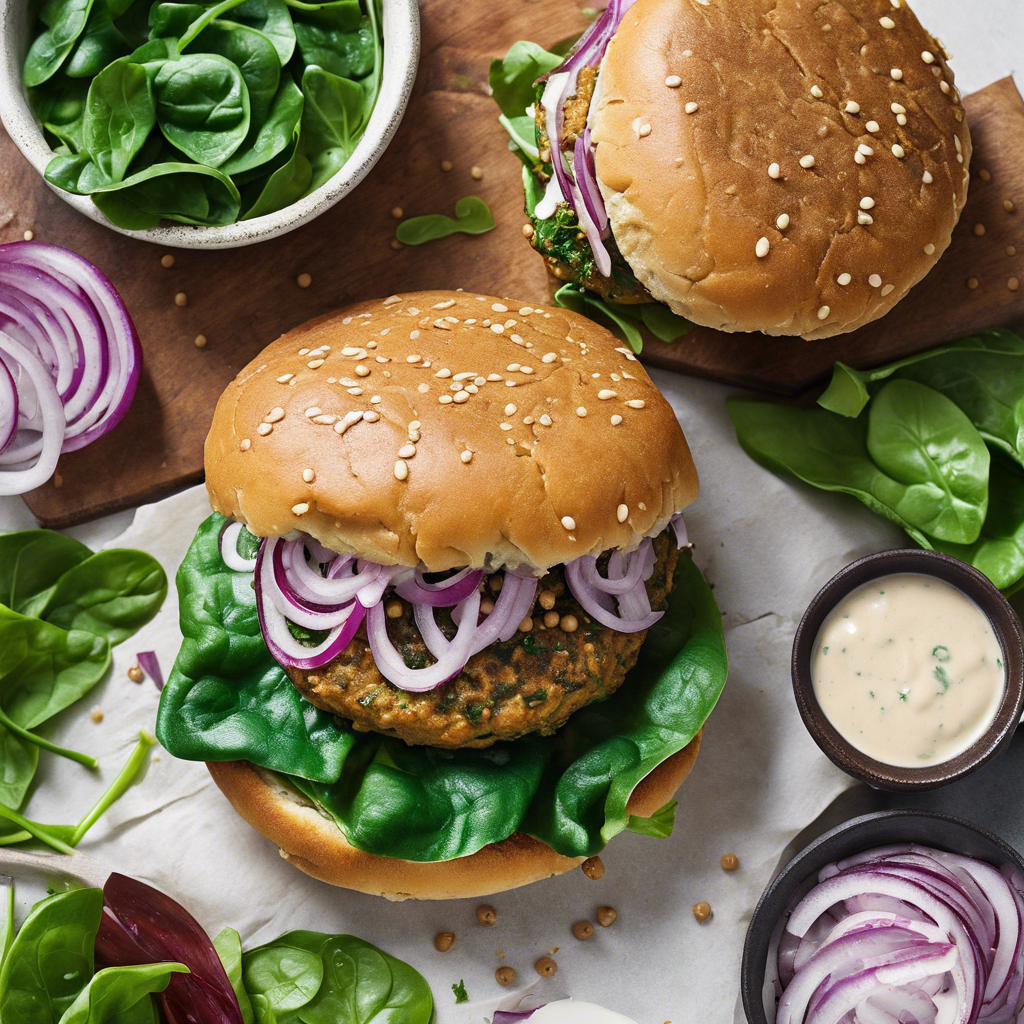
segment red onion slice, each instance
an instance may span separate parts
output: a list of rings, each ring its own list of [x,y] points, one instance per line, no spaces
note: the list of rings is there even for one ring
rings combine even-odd
[[[645,585],[653,570],[654,559],[652,539],[646,537],[637,549],[625,556],[615,551],[609,559],[609,575],[615,576],[615,566],[621,565],[622,579],[632,578],[638,564],[640,568],[633,587],[618,593],[619,580],[601,578],[595,569],[588,578],[587,569],[592,566],[585,555],[565,565],[566,581],[575,598],[587,614],[603,625],[621,632],[637,632],[648,629],[665,613],[651,611]],[[613,597],[618,605],[618,615],[611,608]]]
[[[137,658],[139,665],[146,674],[153,682],[158,691],[162,691],[164,687],[164,677],[155,652],[153,651],[146,651],[137,653]]]
[[[395,585],[395,593],[400,597],[412,603],[429,605],[433,607],[453,607],[462,601],[478,588],[484,576],[482,569],[473,570],[468,567],[437,583],[426,582],[422,569],[416,569],[411,577]]]
[[[219,542],[221,558],[228,567],[237,572],[254,572],[257,561],[256,557],[250,558],[243,558],[238,552],[237,546],[239,538],[244,527],[242,523],[232,522],[225,526],[220,535]]]
[[[14,379],[5,361],[0,357],[0,454],[6,449],[15,437],[18,427],[19,401]]]

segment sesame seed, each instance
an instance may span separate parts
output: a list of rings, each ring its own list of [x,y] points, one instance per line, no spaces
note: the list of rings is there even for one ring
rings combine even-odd
[[[890,108],[893,114],[904,114],[907,112],[905,107],[897,102],[892,103]]]
[[[860,199],[860,208],[864,210],[869,210],[875,208],[875,200],[871,197],[867,196]]]
[[[357,376],[365,377],[369,375],[371,371],[367,366],[360,364],[355,367],[355,372]]]
[[[295,374],[287,373],[275,379],[279,383],[285,384],[293,379],[294,375]]]
[[[633,400],[629,400],[625,403],[627,407],[634,409],[641,409],[645,407],[645,400],[635,399]]]
[[[621,523],[625,522],[629,514],[629,510],[627,504],[620,504],[617,508],[616,514],[618,522]]]
[[[852,276],[848,273],[843,273],[838,276],[837,281],[839,285],[844,287],[849,285],[852,281]]]
[[[576,415],[581,418],[585,418],[587,415],[587,410],[585,407],[581,406],[576,408]]]
[[[974,235],[978,237],[985,235],[986,231],[985,224],[979,223],[974,226],[973,231]]]
[[[699,108],[697,102],[691,101],[685,104],[684,110],[686,114],[694,114]],[[643,127],[649,129],[650,125],[646,125]],[[644,134],[644,128],[641,129],[641,134]]]
[[[860,113],[861,107],[856,101],[848,100],[845,106],[845,111],[850,114],[854,115]]]
[[[907,118],[905,114],[899,114],[896,116],[897,124],[904,127],[907,123]]]
[[[453,168],[453,163],[449,160],[445,159],[440,162],[440,167],[443,172],[450,172]]]
[[[538,422],[542,425],[547,426],[552,426],[552,420],[550,415],[546,414],[542,414],[540,417]]]
[[[478,165],[473,165],[470,172],[472,178],[475,180],[480,180],[483,178],[484,174],[483,170]]]
[[[928,243],[924,248],[924,252],[928,255],[933,255],[936,250],[936,246],[932,243]]]
[[[944,80],[939,83],[940,85],[940,89],[943,93],[948,95],[951,91],[948,83]]]
[[[323,365],[326,359],[320,358],[311,360],[306,364],[309,369],[316,369]]]
[[[515,381],[510,380],[506,380],[504,384],[508,387],[513,387],[517,386]]]
[[[300,273],[296,279],[296,282],[299,287],[304,289],[309,288],[312,282],[312,276],[308,273]]]
[[[761,237],[756,244],[755,249],[755,255],[759,258],[763,258],[768,255],[770,248],[770,243],[767,237]]]
[[[280,407],[274,407],[265,418],[266,423],[276,423],[282,420],[285,416],[285,411]]]
[[[777,218],[776,225],[780,231],[784,231],[790,226],[791,220],[789,214],[783,213]]]
[[[1017,251],[1016,247],[1012,245],[1006,246],[1006,254],[1011,257],[1016,255]]]
[[[978,288],[979,284],[978,278],[974,277],[970,277],[967,281],[967,285],[969,289],[974,290]]]
[[[454,394],[453,399],[454,402],[460,404],[465,403],[471,396],[467,390],[461,390]]]
[[[360,396],[364,393],[362,388],[358,387],[350,387],[346,389],[348,394],[356,397]]]
[[[870,225],[874,223],[873,217],[867,213],[862,211],[858,213],[858,224],[865,226]]]
[[[473,456],[473,452],[467,449],[462,451],[460,455],[460,459],[463,464],[468,464],[472,460]]]
[[[865,156],[865,157],[874,155],[874,151],[873,148],[865,144],[861,143],[858,147],[858,153]]]
[[[565,529],[570,531],[576,529],[576,522],[571,516],[564,516],[561,520],[561,524]]]
[[[619,414],[613,414],[610,419],[611,424],[614,426],[620,425],[623,421],[623,417]]]
[[[769,177],[776,180],[780,178],[781,174],[781,169],[779,163],[773,163],[769,165],[768,172]]]
[[[401,459],[410,459],[416,455],[416,447],[412,444],[407,444],[400,448],[398,454]]]
[[[827,305],[822,305],[818,311],[817,316],[820,321],[823,321],[830,315],[831,311],[830,307]]]
[[[931,65],[935,62],[935,58],[933,54],[929,51],[926,50],[921,52],[921,57],[924,63]]]
[[[174,300],[175,305],[179,307],[184,307],[188,303],[187,294],[184,292],[175,293]]]
[[[1011,200],[1007,199],[1003,201],[1003,208],[1005,212],[1010,213],[1015,212],[1015,203]]]
[[[856,164],[861,165],[866,164],[866,157],[862,153],[858,152],[854,156],[854,160]]]
[[[882,283],[882,279],[880,275],[876,274],[872,274],[868,279],[869,285],[873,288],[877,288],[881,287]]]
[[[453,400],[451,396],[447,394],[440,395],[438,400],[440,404],[450,404]]]
[[[557,353],[553,352],[547,352],[542,358],[542,363],[551,363],[557,360]]]
[[[894,144],[891,148],[892,153],[897,159],[901,159],[905,158],[906,154],[904,148],[898,144]]]
[[[510,403],[506,405],[504,412],[506,416],[510,416],[516,414],[517,408],[514,404]]]
[[[318,406],[311,406],[305,410],[305,415],[310,418],[312,418],[321,414],[323,410]]]
[[[959,136],[954,135],[954,141],[957,152],[962,152],[962,145]]]
[[[801,156],[799,163],[802,168],[809,169],[815,165],[815,156],[808,154],[802,157]]]
[[[161,257],[161,265],[165,268],[173,267],[176,258],[171,254],[167,254]],[[25,240],[31,240],[30,238]]]
[[[599,400],[608,400],[617,397],[617,393],[613,390],[607,389],[602,389],[598,394]]]
[[[407,463],[401,459],[396,461],[394,468],[394,477],[400,481],[408,479],[409,471]]]
[[[273,426],[269,423],[262,423],[257,427],[257,432],[262,436],[266,436],[270,434],[273,430]]]
[[[877,121],[871,120],[866,123],[865,127],[866,131],[873,134],[878,132],[880,130],[880,126]]]
[[[665,85],[670,88],[677,88],[681,85],[682,81],[681,77],[677,75],[669,75],[665,81]]]
[[[241,451],[248,451],[251,447],[251,439],[245,437],[240,443],[239,447]]]
[[[521,368],[520,372],[527,375],[534,373],[533,367],[524,364]]]
[[[652,130],[652,126],[648,123],[646,123],[640,126],[639,133],[640,137],[646,137],[650,135]],[[687,114],[692,111],[687,110]],[[687,107],[691,106],[687,103]]]
[[[406,357],[406,361],[410,364],[420,362],[422,357],[417,354],[412,354]],[[413,332],[417,334],[419,332]]]
[[[310,468],[303,469],[302,478],[306,483],[312,483],[316,480],[316,475],[314,470]]]
[[[895,23],[891,17],[884,16],[878,20],[882,27],[886,29],[895,29]]]
[[[1019,282],[1018,278],[1014,277],[1010,277],[1007,282],[1007,287],[1012,291],[1017,291],[1019,288]]]
[[[895,289],[895,285],[890,283],[884,286],[881,292],[881,296],[885,297],[892,293]]]
[[[903,71],[897,68],[893,68],[890,73],[891,77],[894,81],[899,81],[903,79]]]
[[[363,413],[362,419],[367,422],[377,422],[380,418],[377,412],[371,410]],[[375,399],[379,402],[379,397]],[[374,402],[374,399],[370,400]]]
[[[503,334],[505,329],[504,325],[498,323],[494,323],[489,326],[491,331],[497,334]]]
[[[292,506],[291,510],[294,515],[299,516],[303,515],[308,512],[310,507],[308,503],[302,502]]]
[[[200,334],[195,337],[194,342],[195,347],[202,349],[206,347],[208,342],[206,336],[202,334]]]
[[[934,181],[932,173],[926,170],[923,175],[922,181],[926,184],[930,184]]]

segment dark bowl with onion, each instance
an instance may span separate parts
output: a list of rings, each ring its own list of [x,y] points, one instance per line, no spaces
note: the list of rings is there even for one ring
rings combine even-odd
[[[937,899],[949,899],[962,907],[973,901],[987,916],[986,901],[1003,932],[996,929],[992,964],[963,967],[965,984],[969,973],[979,994],[972,1014],[953,1020],[976,1021],[986,985],[991,983],[994,995],[1024,1001],[1024,857],[999,837],[962,819],[922,811],[888,810],[857,817],[821,835],[781,869],[768,886],[754,910],[745,940],[741,971],[741,997],[748,1024],[775,1024],[779,990],[779,961],[794,944],[788,929],[798,915],[805,920],[823,904],[832,907],[837,925],[845,919],[849,932],[835,940],[832,920],[826,920],[827,936],[817,927],[824,915],[805,933],[811,949],[817,941],[820,959],[839,949],[839,943],[861,942],[860,957],[893,958],[890,967],[896,980],[914,969],[926,970],[925,957],[933,957],[935,970],[942,968],[944,951],[936,931],[956,936],[956,925],[946,929],[928,924],[943,916],[934,905]],[[943,875],[944,867],[922,867],[920,854],[892,852],[888,863],[876,857],[851,866],[847,862],[884,847],[927,847],[956,859],[966,857],[996,869],[974,868],[982,882],[973,885],[971,874],[964,874],[968,893],[965,898]],[[861,968],[846,976],[834,967],[809,1002],[810,1012],[790,1019],[818,1024],[825,999],[834,998],[842,985],[888,984],[861,976]],[[798,968],[785,987],[795,985],[801,970],[810,971],[813,986],[814,960],[798,949],[795,958]],[[888,939],[899,931],[913,946],[913,957],[893,950],[896,944]],[[983,924],[960,921],[968,937],[978,934],[978,949],[984,947]],[[859,893],[848,903],[831,903],[839,884]],[[841,861],[843,869],[820,885],[819,872]],[[895,896],[878,893],[879,888],[901,893],[903,911],[894,915]],[[986,1004],[981,1020],[1001,1021],[1003,1017],[990,1015],[993,1005]],[[891,1020],[928,1019],[900,1016],[898,1007]],[[861,912],[852,900],[871,901]],[[1007,961],[1006,982],[1000,982]],[[840,953],[849,958],[852,946]],[[1000,953],[999,934],[1005,943]],[[916,982],[903,982],[909,990]],[[1017,1013],[1004,1019],[1018,1020]]]
[[[808,732],[830,760],[848,774],[877,789],[892,791],[920,791],[947,785],[976,771],[1007,748],[1024,712],[1024,641],[1019,617],[996,586],[977,569],[960,560],[936,551],[917,549],[899,549],[872,554],[847,565],[826,584],[811,601],[796,631],[792,654],[791,673],[796,703]],[[814,690],[811,667],[812,652],[819,632],[829,615],[844,598],[860,586],[877,579],[898,574],[922,574],[947,583],[967,596],[987,619],[1002,651],[1005,668],[1005,690],[993,720],[970,747],[948,760],[922,767],[902,767],[882,762],[857,749],[841,735],[822,710]]]

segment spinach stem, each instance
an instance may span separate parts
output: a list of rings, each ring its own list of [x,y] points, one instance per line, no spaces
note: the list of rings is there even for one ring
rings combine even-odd
[[[66,854],[73,854],[73,848],[48,830],[47,826],[31,821],[0,802],[0,817],[5,819],[20,827],[31,836],[39,840],[58,852]]]
[[[95,771],[100,765],[96,758],[86,754],[61,747],[18,725],[0,708],[0,725],[13,734],[24,740],[50,752],[77,762]]]

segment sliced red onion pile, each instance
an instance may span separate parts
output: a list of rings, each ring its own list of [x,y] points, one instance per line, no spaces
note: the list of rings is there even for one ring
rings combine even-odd
[[[611,276],[611,257],[603,241],[609,234],[608,218],[596,178],[589,126],[577,139],[573,150],[571,166],[561,148],[565,125],[564,109],[567,101],[576,94],[579,73],[583,67],[598,66],[624,15],[636,0],[610,0],[604,11],[583,34],[564,62],[548,74],[541,101],[544,110],[555,180],[564,200],[575,213],[592,249],[598,271],[605,277]]]
[[[793,909],[778,946],[777,965],[781,992],[775,1024],[1018,1024],[1024,1017],[1024,879],[1009,865],[1000,870],[981,861],[913,844],[875,849],[824,868],[816,885]]]
[[[273,657],[284,666],[308,671],[326,665],[346,649],[364,621],[370,649],[379,671],[394,685],[409,692],[428,692],[459,674],[473,656],[495,642],[509,641],[533,609],[539,576],[503,569],[502,584],[491,612],[481,613],[483,570],[466,568],[438,580],[417,567],[387,566],[331,552],[306,535],[290,541],[276,536],[262,540],[256,559],[245,558],[237,549],[243,525],[231,522],[220,534],[220,553],[226,566],[236,572],[254,572],[258,614],[263,637]],[[645,584],[654,571],[655,557],[652,538],[645,538],[633,552],[612,551],[603,576],[595,556],[583,556],[565,565],[566,580],[576,600],[595,621],[623,633],[649,629],[664,613],[652,611]],[[410,603],[422,640],[435,661],[423,669],[410,669],[388,635],[385,597],[389,591]],[[450,608],[457,632],[450,641],[436,622],[436,608]],[[670,521],[680,548],[688,543],[681,513]],[[325,634],[313,647],[308,633]]]
[[[71,251],[46,243],[28,241],[0,245],[0,495],[20,494],[44,484],[54,472],[60,454],[80,449],[110,431],[123,418],[134,396],[141,369],[141,350],[135,328],[118,293],[98,268]]]

